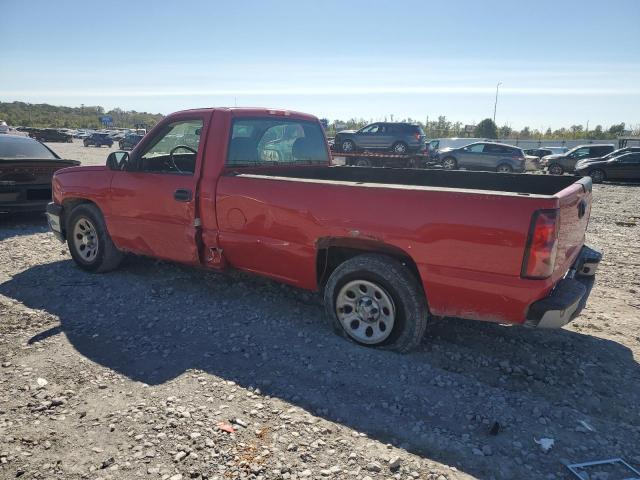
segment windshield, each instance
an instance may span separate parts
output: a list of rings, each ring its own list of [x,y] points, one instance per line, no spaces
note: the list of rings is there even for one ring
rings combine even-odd
[[[12,137],[9,136],[0,138],[0,158],[7,159],[57,159],[58,157],[50,150],[42,144],[40,142],[22,137]]]

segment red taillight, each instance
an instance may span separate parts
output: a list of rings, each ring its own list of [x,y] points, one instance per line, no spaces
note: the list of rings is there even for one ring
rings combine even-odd
[[[533,215],[523,262],[521,274],[522,277],[539,279],[550,277],[554,270],[557,246],[557,210],[539,210]]]

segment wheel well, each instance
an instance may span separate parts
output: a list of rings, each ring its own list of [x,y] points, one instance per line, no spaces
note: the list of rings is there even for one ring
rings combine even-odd
[[[349,239],[342,240],[336,239],[328,241],[320,241],[318,247],[316,261],[317,284],[320,289],[323,288],[332,272],[342,263],[347,260],[358,255],[369,253],[375,253],[391,257],[399,261],[408,268],[411,273],[416,279],[422,290],[422,281],[416,264],[412,258],[404,251],[394,246],[375,241],[358,240],[353,242]]]
[[[63,200],[62,204],[63,208],[62,214],[61,223],[62,228],[66,231],[66,226],[68,218],[68,214],[77,206],[83,204],[90,204],[94,205],[98,208],[96,204],[89,200],[82,198],[69,198],[64,200]]]

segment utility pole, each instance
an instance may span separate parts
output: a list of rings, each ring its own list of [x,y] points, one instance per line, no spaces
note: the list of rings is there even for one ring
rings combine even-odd
[[[496,92],[495,99],[494,110],[493,121],[495,125],[497,107],[498,97],[498,90],[500,85],[502,85],[502,82],[498,82],[496,86]]]
[[[588,133],[589,131],[589,120],[587,120],[586,125],[585,138],[588,139],[589,137]]]

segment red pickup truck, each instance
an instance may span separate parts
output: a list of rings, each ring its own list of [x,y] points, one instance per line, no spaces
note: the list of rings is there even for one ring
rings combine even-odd
[[[182,111],[166,117],[130,152],[113,152],[104,166],[71,167],[58,171],[52,180],[53,200],[46,209],[51,228],[58,238],[66,241],[76,265],[88,271],[103,272],[117,267],[125,251],[216,270],[233,268],[260,274],[304,289],[323,292],[328,322],[338,333],[361,344],[407,352],[420,342],[431,315],[544,327],[561,327],[577,315],[586,302],[602,254],[583,245],[591,206],[591,180],[587,178],[499,173],[332,166],[324,132],[316,117],[296,112],[261,109],[218,108]]]

